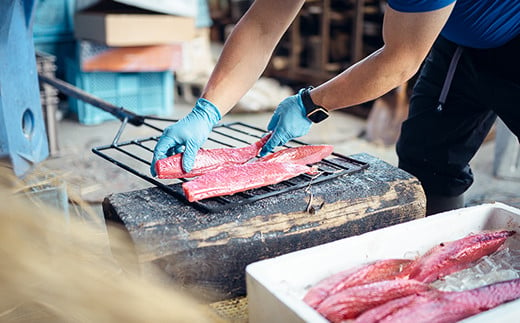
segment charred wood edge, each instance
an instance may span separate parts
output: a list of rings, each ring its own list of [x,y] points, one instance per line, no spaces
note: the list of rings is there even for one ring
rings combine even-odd
[[[102,208],[104,215],[105,219],[107,222],[111,222],[115,224],[119,224],[124,226],[124,224],[123,220],[119,217],[117,212],[114,207],[110,201],[110,195],[106,197],[105,197],[102,203]]]

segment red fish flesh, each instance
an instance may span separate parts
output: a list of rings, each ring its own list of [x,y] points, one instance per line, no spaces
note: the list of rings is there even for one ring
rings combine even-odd
[[[329,296],[351,287],[394,278],[397,274],[401,273],[405,266],[412,262],[412,260],[402,259],[386,259],[376,261],[337,273],[324,279],[309,289],[303,299],[305,303],[314,308],[316,308],[323,300]]]
[[[437,290],[432,290],[421,293],[415,294],[391,300],[381,305],[372,308],[364,312],[355,319],[354,323],[374,323],[379,322],[385,318],[390,318],[392,314],[398,311],[399,309],[404,308],[413,304],[417,304],[429,302],[437,296],[437,294],[441,292]],[[432,296],[428,296],[429,293]]]
[[[384,304],[366,311],[356,318],[355,323],[397,322],[401,323],[406,322],[415,323],[424,322],[422,323],[438,322],[455,322],[466,317],[479,313],[478,308],[471,308],[454,304],[443,297],[443,292],[437,290],[434,290],[412,295],[392,300]]]
[[[520,279],[511,280],[500,282],[469,290],[457,292],[445,292],[434,290],[393,300],[365,312],[356,319],[355,323],[398,322],[402,323],[406,322],[415,323],[425,322],[432,323],[449,323],[458,321],[479,313],[496,307],[504,303],[520,298]]]
[[[268,161],[277,162],[287,162],[300,164],[304,165],[309,164],[313,164],[320,161],[330,155],[333,151],[333,146],[329,145],[309,145],[307,146],[302,146],[289,148],[280,150],[276,152],[263,157],[257,160],[259,162],[264,162]]]
[[[416,323],[420,322],[427,323],[440,323],[457,322],[463,319],[476,314],[480,312],[478,308],[471,307],[464,304],[458,304],[442,298],[431,299],[418,297],[418,299],[414,301],[414,304],[399,310],[391,316],[386,317],[378,322],[396,322],[405,323],[403,322]]]
[[[323,301],[316,309],[322,315],[332,322],[341,322],[345,320],[355,318],[365,311],[385,303],[391,300],[429,290],[431,287],[427,284],[415,280],[403,279],[396,279],[394,280],[386,280],[352,287],[330,296]]]
[[[191,202],[212,197],[232,194],[280,182],[294,177],[304,173],[313,173],[314,169],[309,166],[289,163],[267,162],[255,162],[243,164],[226,166],[218,170],[204,174],[188,182],[183,183],[182,187],[186,197]]]
[[[453,241],[442,243],[434,247],[411,264],[409,270],[409,278],[428,283],[460,270],[466,269],[474,262],[482,257],[490,254],[496,251],[499,247],[503,245],[507,238],[515,233],[515,231],[500,230],[502,231],[491,231],[475,234]]]
[[[221,168],[227,165],[236,164],[242,164],[257,156],[257,155],[269,137],[265,135],[262,139],[248,146],[237,148],[226,148],[204,149],[200,149],[197,154],[192,170],[187,174],[182,168],[182,153],[177,154],[157,161],[155,167],[157,177],[162,179],[185,178],[189,178],[201,175],[208,172]]]

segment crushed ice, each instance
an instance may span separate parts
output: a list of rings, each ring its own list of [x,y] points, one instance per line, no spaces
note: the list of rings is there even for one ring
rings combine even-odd
[[[473,266],[464,270],[454,273],[436,281],[431,285],[434,287],[444,291],[458,291],[476,288],[498,282],[508,280],[515,279],[520,277],[520,251],[506,248],[489,255],[482,258]]]

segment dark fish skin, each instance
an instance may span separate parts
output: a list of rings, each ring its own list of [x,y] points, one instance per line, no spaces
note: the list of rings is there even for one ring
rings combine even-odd
[[[256,157],[260,150],[268,139],[269,134],[256,142],[248,146],[237,148],[226,148],[204,149],[200,149],[197,154],[192,170],[187,174],[182,168],[182,153],[177,154],[157,161],[155,167],[157,177],[162,179],[189,178],[222,168],[224,166],[234,164],[242,164]]]
[[[392,300],[432,289],[429,285],[415,280],[407,279],[398,279],[394,280],[388,280],[376,282],[370,284],[355,286],[330,296],[323,301],[316,309],[322,315],[332,322],[341,322],[348,319],[354,319],[363,312]]]
[[[472,263],[481,258],[494,252],[503,245],[507,238],[515,234],[516,231],[498,230],[496,231],[489,231],[471,235],[460,239],[439,244],[431,249],[412,263],[408,269],[409,273],[409,278],[424,282],[429,283],[452,273],[468,268]]]
[[[351,287],[370,283],[378,281],[393,279],[397,274],[401,273],[404,267],[413,261],[406,259],[386,259],[379,260],[337,273],[322,280],[310,288],[302,300],[311,307],[316,308],[323,300],[329,296]]]
[[[377,322],[412,323],[450,323],[458,321],[496,307],[504,303],[520,298],[520,279],[511,280],[500,282],[469,290],[457,292],[445,292],[433,290],[393,300],[365,312],[356,319],[354,323],[373,323]]]

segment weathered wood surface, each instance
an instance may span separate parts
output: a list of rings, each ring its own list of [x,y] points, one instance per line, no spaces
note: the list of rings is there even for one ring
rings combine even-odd
[[[141,190],[109,195],[104,199],[103,206],[106,219],[121,222],[128,231],[135,245],[139,262],[154,262],[177,283],[200,292],[212,301],[245,295],[245,267],[250,263],[362,233],[423,217],[425,212],[425,196],[419,181],[409,174],[375,157],[365,154],[358,154],[350,157],[369,163],[369,167],[363,171],[318,184],[311,185],[309,189],[302,189],[217,213],[204,213],[186,205],[155,187]],[[310,199],[316,211],[312,213],[306,212]]]

